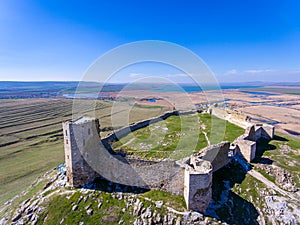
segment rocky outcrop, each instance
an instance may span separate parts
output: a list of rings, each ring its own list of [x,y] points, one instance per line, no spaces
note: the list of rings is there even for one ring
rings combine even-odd
[[[258,168],[265,171],[266,173],[275,178],[275,183],[281,188],[287,191],[293,192],[297,192],[298,190],[294,181],[293,175],[286,170],[280,167],[273,165],[265,165],[261,164],[256,166],[258,167]]]
[[[71,199],[70,206],[73,213],[86,213],[80,217],[84,218],[85,222],[82,221],[77,224],[82,224],[89,223],[87,218],[92,218],[100,210],[105,210],[103,204],[107,207],[108,201],[103,201],[103,196],[109,195],[112,199],[116,199],[125,206],[120,210],[122,214],[134,219],[131,224],[149,225],[156,224],[166,225],[201,224],[220,224],[213,220],[205,217],[202,213],[189,211],[179,212],[172,208],[172,205],[159,200],[155,201],[137,194],[122,192],[103,193],[102,191],[82,188],[74,190],[68,190],[62,187],[67,184],[65,175],[61,174],[57,175],[55,174],[49,179],[47,187],[35,195],[21,203],[11,218],[4,218],[0,220],[1,224],[9,224],[13,225],[22,224],[40,224],[47,221],[47,216],[43,215],[43,213],[47,212],[47,204],[51,201],[52,197],[59,195],[61,199]],[[103,221],[115,224],[128,224],[128,222],[118,218],[112,211],[110,216],[103,216],[100,222]],[[58,224],[65,224],[67,216],[62,214],[62,218],[58,218]],[[115,204],[110,207],[117,207]]]
[[[64,187],[66,184],[66,177],[64,174],[56,173],[44,186],[43,191],[36,196],[25,200],[20,204],[13,214],[11,220],[11,225],[28,224],[33,224],[33,225],[37,224],[39,217],[39,215],[45,211],[45,207],[41,204],[52,195],[46,196],[44,196],[44,193],[48,192],[55,189],[59,187]],[[57,192],[52,192],[55,193]],[[8,219],[7,222],[9,221]],[[7,223],[2,223],[5,224]]]
[[[287,203],[285,198],[278,196],[266,196],[265,199],[266,205],[267,207],[265,211],[268,218],[272,223],[273,224],[298,224],[299,220],[300,211],[296,208],[288,208],[292,206]],[[294,207],[296,207],[295,204]]]

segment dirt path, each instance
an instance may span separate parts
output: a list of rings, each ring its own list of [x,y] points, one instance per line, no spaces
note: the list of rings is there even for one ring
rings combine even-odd
[[[130,140],[123,144],[119,147],[116,149],[119,149],[132,143],[135,139],[135,137],[131,138]]]
[[[202,130],[202,132],[204,135],[208,145],[209,147],[211,144],[209,138],[208,140],[207,132],[205,132],[206,128],[205,124],[201,123],[200,126]]]
[[[202,131],[202,132],[204,135],[208,145],[209,147],[211,145],[210,140],[209,140],[206,132]]]

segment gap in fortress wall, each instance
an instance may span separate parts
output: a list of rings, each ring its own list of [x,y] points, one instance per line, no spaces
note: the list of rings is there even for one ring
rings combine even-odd
[[[100,177],[108,180],[112,182],[148,189],[154,189],[166,191],[175,194],[183,195],[188,209],[204,212],[210,203],[212,196],[212,179],[213,173],[227,165],[232,159],[232,155],[242,155],[249,163],[255,158],[256,150],[256,142],[261,138],[268,139],[272,139],[274,135],[274,127],[270,125],[258,124],[253,124],[249,123],[248,118],[235,112],[228,112],[227,110],[218,108],[210,108],[208,111],[213,115],[246,128],[245,134],[240,136],[231,144],[228,142],[222,142],[216,145],[212,145],[205,148],[199,153],[177,161],[167,160],[163,160],[159,162],[133,159],[127,159],[113,152],[109,144],[127,135],[131,132],[171,116],[175,116],[186,114],[196,113],[195,111],[185,112],[177,112],[179,111],[168,112],[161,116],[142,121],[120,129],[100,140],[100,127],[99,120],[94,118],[83,117],[73,121],[68,121],[63,123],[65,158],[67,178],[70,185],[74,187],[80,187],[92,182],[95,178]],[[96,170],[101,172],[97,173],[90,165],[97,165]]]

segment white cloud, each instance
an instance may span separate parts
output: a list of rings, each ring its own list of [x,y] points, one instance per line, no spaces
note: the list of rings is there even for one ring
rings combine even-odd
[[[275,72],[275,70],[269,69],[252,69],[250,70],[245,70],[244,73],[251,74],[259,74],[264,73]]]
[[[232,69],[228,71],[224,74],[227,75],[234,75],[238,73],[239,72],[235,69]]]
[[[258,74],[269,73],[276,72],[276,70],[270,69],[252,69],[241,71],[240,72],[236,69],[230,69],[232,70],[228,70],[225,74],[226,75],[234,75],[241,74],[239,75],[248,74]]]
[[[143,74],[135,73],[131,73],[130,72],[129,77],[133,78],[144,77],[144,75]]]

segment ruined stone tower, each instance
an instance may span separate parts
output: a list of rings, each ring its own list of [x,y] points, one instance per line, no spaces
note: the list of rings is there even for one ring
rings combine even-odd
[[[190,159],[190,163],[186,165],[184,179],[184,196],[188,209],[192,210],[196,210],[204,212],[208,206],[212,197],[212,191],[211,187],[212,183],[212,171],[213,169],[211,163],[196,156],[192,156]]]
[[[99,124],[99,120],[97,119],[86,117],[82,117],[76,120],[64,122],[62,123],[63,129],[64,139],[65,159],[67,178],[70,185],[75,187],[79,187],[85,184],[89,183],[95,179],[98,175],[89,165],[87,161],[89,159],[89,155],[88,146],[91,140],[96,137],[99,138],[100,127]]]
[[[252,162],[255,159],[256,155],[257,141],[262,138],[268,140],[269,140],[273,139],[274,135],[274,126],[266,124],[257,124],[255,125],[250,126],[245,130],[245,134],[237,138],[234,142],[234,144],[236,147],[234,151],[238,154],[243,156],[248,162]]]

